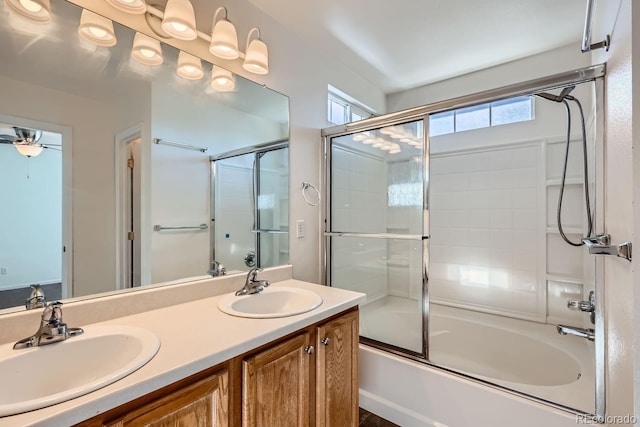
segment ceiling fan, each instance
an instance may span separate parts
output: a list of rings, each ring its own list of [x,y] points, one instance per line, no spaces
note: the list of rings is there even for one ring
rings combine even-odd
[[[40,154],[45,149],[51,149],[61,151],[61,144],[41,144],[38,142],[42,136],[42,130],[35,130],[13,126],[15,136],[9,135],[0,135],[0,144],[12,144],[20,154],[29,157],[34,157]]]

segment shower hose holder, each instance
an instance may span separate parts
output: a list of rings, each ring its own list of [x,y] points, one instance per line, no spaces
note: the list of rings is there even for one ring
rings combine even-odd
[[[631,262],[632,258],[632,246],[631,242],[627,241],[617,245],[611,245],[611,238],[609,234],[601,234],[594,237],[583,238],[582,241],[588,249],[590,254],[599,255],[611,255],[623,258]]]

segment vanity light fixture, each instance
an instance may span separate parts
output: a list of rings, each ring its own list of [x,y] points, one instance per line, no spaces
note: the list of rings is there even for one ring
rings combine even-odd
[[[189,0],[168,0],[162,20],[162,30],[172,37],[182,40],[194,40],[198,37],[195,21],[195,15],[193,7]]]
[[[99,46],[111,47],[115,45],[117,41],[114,30],[113,23],[111,20],[83,8],[80,23],[78,30],[79,35],[90,42]]]
[[[163,63],[163,56],[161,46],[159,41],[136,31],[131,52],[132,57],[142,64],[149,65],[159,65]]]
[[[227,11],[225,7],[219,7],[216,11],[214,15],[209,51],[214,55],[223,59],[233,60],[240,56],[238,48],[238,39],[235,26],[227,19]],[[218,19],[219,12],[224,12],[224,18]]]
[[[196,80],[201,79],[204,75],[202,64],[200,58],[194,56],[185,52],[180,51],[178,58],[178,63],[177,74],[181,77],[190,80]]]
[[[5,5],[8,7],[9,11],[14,13],[19,16],[27,19],[34,23],[46,24],[52,21],[52,17],[50,4],[50,0],[4,0]]]
[[[218,66],[214,65],[212,71],[212,75],[211,84],[212,88],[219,92],[229,92],[235,90],[235,79],[232,73],[225,69]]]
[[[243,64],[243,68],[248,71],[255,74],[264,75],[268,74],[269,70],[268,61],[268,51],[267,46],[260,38],[260,30],[254,27],[249,33],[247,39],[247,46],[245,54],[245,58]],[[252,36],[257,32],[257,37],[252,40]]]
[[[35,157],[39,155],[43,150],[43,146],[39,144],[14,144],[14,146],[18,152],[24,156],[29,157]]]
[[[115,8],[123,12],[133,14],[144,14],[146,11],[146,4],[144,0],[106,0],[106,2]]]

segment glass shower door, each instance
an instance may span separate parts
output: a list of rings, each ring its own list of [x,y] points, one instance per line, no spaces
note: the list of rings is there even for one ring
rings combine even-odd
[[[331,286],[367,293],[367,302],[360,307],[360,334],[363,339],[375,345],[400,348],[424,357],[426,352],[424,320],[426,316],[423,292],[426,279],[423,275],[423,260],[426,254],[425,230],[427,219],[424,203],[425,154],[423,149],[424,121],[417,120],[335,137],[328,140],[327,155],[327,172],[329,179],[329,201],[327,214],[326,243],[329,252],[328,281]]]
[[[256,187],[257,191],[256,204],[256,221],[254,230],[257,234],[257,256],[259,263],[259,267],[263,268],[286,264],[289,258],[288,226],[288,201],[289,197],[288,170],[288,147],[256,153]]]

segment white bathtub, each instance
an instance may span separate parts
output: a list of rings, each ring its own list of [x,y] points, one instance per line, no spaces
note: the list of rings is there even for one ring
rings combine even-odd
[[[592,412],[594,407],[593,344],[578,338],[558,335],[554,326],[435,305],[431,306],[430,345],[430,361],[455,371],[511,389],[570,407]],[[361,345],[360,350],[360,395],[362,407],[403,426],[493,426],[554,426],[577,425],[575,415],[509,392],[417,362]],[[407,337],[404,347],[414,347],[419,336],[419,306],[415,301],[388,296],[383,300],[361,308],[361,335],[402,344],[403,336]]]

